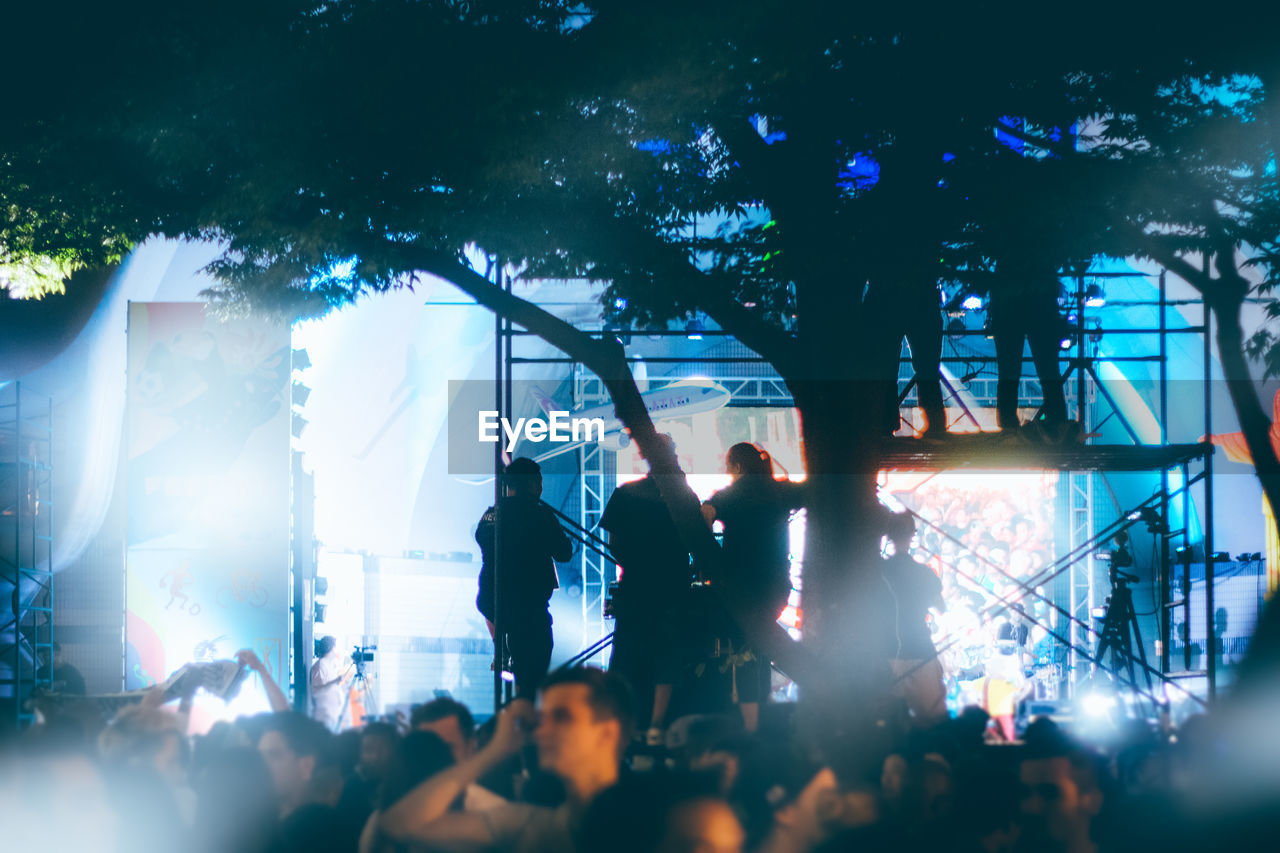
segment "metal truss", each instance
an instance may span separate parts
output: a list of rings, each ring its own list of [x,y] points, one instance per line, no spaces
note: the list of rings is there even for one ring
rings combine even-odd
[[[18,381],[0,386],[0,585],[8,606],[0,621],[0,695],[12,702],[10,719],[17,727],[32,722],[23,705],[37,687],[52,687],[53,593],[51,466],[52,436],[52,398],[31,393]],[[42,670],[43,656],[50,664]]]

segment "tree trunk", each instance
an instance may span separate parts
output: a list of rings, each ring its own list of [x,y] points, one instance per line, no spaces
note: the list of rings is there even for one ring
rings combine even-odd
[[[831,674],[865,688],[882,661],[877,659],[872,603],[877,599],[871,585],[880,581],[873,561],[879,558],[882,512],[876,494],[877,442],[865,408],[866,393],[858,393],[862,383],[792,383],[802,421],[808,489],[803,581],[804,639],[825,660],[838,662],[841,672]]]
[[[1244,335],[1241,321],[1242,293],[1237,294],[1234,287],[1232,293],[1212,296],[1208,301],[1217,324],[1216,341],[1221,365],[1229,394],[1265,496],[1273,509],[1280,508],[1280,464],[1270,437],[1271,423],[1258,396],[1257,388],[1250,374],[1244,350]]]

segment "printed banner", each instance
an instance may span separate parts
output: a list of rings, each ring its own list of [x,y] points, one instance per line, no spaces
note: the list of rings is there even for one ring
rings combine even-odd
[[[130,303],[129,318],[127,453],[128,459],[128,548],[126,556],[126,688],[135,689],[158,683],[187,662],[229,658],[239,648],[253,648],[278,680],[287,685],[289,534],[290,351],[288,326],[255,320],[221,322],[206,315],[202,303]]]

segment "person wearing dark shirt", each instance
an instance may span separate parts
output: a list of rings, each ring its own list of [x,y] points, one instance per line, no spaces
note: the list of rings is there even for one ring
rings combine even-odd
[[[68,695],[86,696],[86,690],[84,678],[77,668],[65,661],[60,643],[54,642],[52,646],[52,664],[47,663],[39,669],[37,676],[38,680],[50,679],[52,683],[52,692]]]
[[[1010,258],[1003,262],[992,280],[988,310],[997,358],[997,421],[1000,431],[1006,435],[1017,434],[1022,427],[1018,416],[1019,386],[1023,365],[1024,339],[1028,345],[1043,394],[1042,419],[1028,435],[1040,434],[1052,440],[1064,440],[1068,432],[1064,386],[1059,367],[1061,321],[1057,301],[1060,284],[1056,272],[1023,259]]]
[[[927,624],[929,609],[945,610],[941,581],[931,568],[914,560],[908,551],[915,532],[915,521],[908,512],[888,516],[887,533],[895,551],[881,565],[882,577],[892,597],[892,624],[885,626],[888,655],[896,682],[896,690],[906,701],[916,725],[923,728],[935,724],[946,716],[943,672]]]
[[[789,521],[792,512],[804,506],[804,486],[773,478],[772,460],[767,452],[748,442],[733,445],[726,454],[726,469],[734,483],[716,493],[702,506],[708,525],[718,520],[723,524],[723,576],[711,580],[744,606],[750,622],[763,626],[776,621],[787,604],[790,591]],[[735,656],[748,658],[735,669],[735,684],[745,729],[753,732],[758,726],[759,703],[768,697],[771,667],[745,640],[753,625],[739,625],[731,639]]]
[[[476,528],[475,539],[483,553],[476,606],[486,619],[492,634],[499,623],[503,637],[494,637],[499,650],[504,639],[509,652],[518,696],[531,697],[548,670],[552,651],[552,621],[549,609],[549,598],[558,585],[554,561],[565,562],[572,558],[572,545],[549,506],[541,503],[542,479],[540,466],[533,460],[521,456],[510,463],[503,475],[505,494],[499,506],[487,509]],[[495,611],[495,586],[499,610]]]
[[[612,493],[598,525],[609,533],[610,550],[623,570],[614,602],[615,631],[610,668],[628,680],[638,697],[645,697],[652,689],[653,701],[647,737],[651,746],[659,743],[674,684],[682,661],[678,629],[692,580],[690,558],[652,474],[621,486]],[[660,437],[670,443],[670,436]]]

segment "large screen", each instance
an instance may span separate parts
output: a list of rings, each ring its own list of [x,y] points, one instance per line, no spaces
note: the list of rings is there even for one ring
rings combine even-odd
[[[1026,625],[1028,656],[1047,657],[1048,634],[1034,623],[1047,615],[1047,605],[1018,586],[1042,575],[1055,562],[1054,536],[1059,473],[1039,470],[1009,471],[922,472],[893,470],[879,472],[880,499],[895,510],[909,509],[920,517],[911,556],[929,566],[942,580],[946,610],[933,616],[934,641],[941,653],[955,705],[967,702],[967,683],[980,675],[1003,635]],[[695,493],[703,500],[731,482],[722,462],[729,447],[740,441],[752,441],[768,451],[775,460],[775,476],[804,480],[803,449],[798,412],[790,408],[732,407],[684,418],[661,420],[656,427],[674,438],[680,463]],[[803,545],[805,522],[803,510],[791,520],[792,597],[780,621],[798,639],[802,625]],[[633,445],[618,451],[617,485],[642,477],[649,468]],[[1022,607],[1026,614],[1010,617],[1006,610],[1011,603]]]

